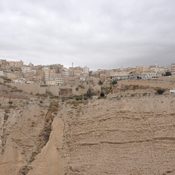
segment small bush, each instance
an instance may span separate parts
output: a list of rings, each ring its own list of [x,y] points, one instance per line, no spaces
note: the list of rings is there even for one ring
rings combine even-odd
[[[10,113],[10,110],[9,109],[5,109],[5,113]]]
[[[7,121],[9,116],[10,115],[5,114],[4,116],[4,120]]]
[[[103,82],[101,80],[97,83],[100,85],[103,85]]]
[[[172,75],[171,72],[166,72],[164,76],[171,76]]]
[[[78,102],[78,100],[82,100],[82,97],[77,97],[75,98]]]
[[[161,95],[162,94],[166,91],[162,89],[158,89],[157,92],[157,94]]]
[[[146,96],[147,94],[148,93],[143,93],[143,96]]]
[[[89,98],[85,97],[84,96],[84,100],[87,100]]]
[[[79,85],[78,88],[84,89],[86,88],[82,85]]]
[[[10,105],[14,103],[11,101],[8,102]]]
[[[117,84],[117,82],[115,79],[114,82],[113,80],[111,84],[114,84],[112,85]]]
[[[131,97],[133,97],[137,94],[131,94]]]

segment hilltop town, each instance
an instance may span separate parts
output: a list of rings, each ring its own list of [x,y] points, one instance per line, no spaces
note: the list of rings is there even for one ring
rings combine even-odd
[[[17,62],[0,60],[0,174],[7,175],[63,175],[97,174],[104,175],[108,174],[113,175],[119,175],[123,174],[130,175],[140,174],[147,175],[166,175],[175,173],[174,164],[175,156],[174,152],[175,114],[174,110],[175,106],[174,98],[175,86],[175,64],[165,67],[152,66],[148,67],[137,66],[134,68],[126,68],[120,69],[91,71],[88,67],[74,67],[66,68],[62,65],[58,64],[46,66],[35,66],[32,64],[26,65],[21,61]]]
[[[24,65],[23,61],[9,61],[0,59],[0,77],[7,81],[12,83],[25,84],[32,84],[52,86],[59,86],[86,85],[90,85],[102,83],[107,84],[117,80],[135,79],[150,80],[157,80],[161,79],[166,76],[175,76],[175,65],[173,62],[171,65],[164,67],[160,67],[156,65],[149,66],[137,66],[134,68],[121,68],[109,70],[105,70],[99,69],[95,71],[91,71],[88,67],[71,67],[67,68],[60,64],[55,64],[46,66],[40,65],[35,66],[31,63],[28,65]]]

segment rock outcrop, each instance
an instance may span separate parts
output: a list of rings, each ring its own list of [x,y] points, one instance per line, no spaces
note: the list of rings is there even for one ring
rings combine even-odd
[[[22,109],[11,109],[8,118],[4,119],[5,110],[1,109],[0,131],[1,135],[1,141],[0,174],[5,175],[84,175],[152,175],[175,175],[175,112],[175,102],[173,96],[161,96],[154,96],[134,97],[109,100],[105,99],[101,100],[87,101],[72,101],[61,103],[58,108],[58,113],[54,113],[54,118],[52,124],[52,130],[46,144],[42,145],[41,133],[45,125],[45,121],[44,117],[48,111],[47,106],[36,105],[32,105]]]

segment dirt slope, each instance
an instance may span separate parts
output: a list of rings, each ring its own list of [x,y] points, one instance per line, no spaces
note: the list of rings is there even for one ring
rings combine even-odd
[[[52,123],[52,130],[46,145],[42,145],[41,133],[46,124],[44,117],[47,114],[48,108],[37,105],[32,105],[20,110],[15,109],[11,110],[8,119],[4,120],[5,111],[1,108],[0,119],[1,146],[0,167],[0,174],[7,175],[99,175],[167,175],[175,175],[175,104],[174,97],[168,96],[156,96],[154,97],[137,97],[109,100],[105,99],[86,102],[66,102],[59,105],[58,112],[54,114],[54,119]]]

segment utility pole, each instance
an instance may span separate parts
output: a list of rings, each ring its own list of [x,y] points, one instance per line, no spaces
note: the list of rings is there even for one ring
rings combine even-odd
[[[72,77],[74,77],[74,73],[73,62],[72,63]]]

